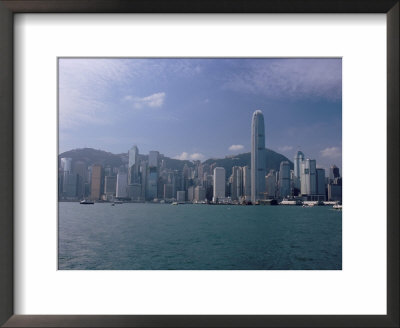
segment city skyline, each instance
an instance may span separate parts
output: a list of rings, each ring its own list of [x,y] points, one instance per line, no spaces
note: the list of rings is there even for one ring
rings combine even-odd
[[[169,202],[178,200],[182,203],[191,202],[206,204],[235,204],[247,205],[265,203],[276,205],[280,199],[282,204],[291,205],[306,201],[316,201],[322,205],[321,201],[341,201],[342,180],[339,169],[335,166],[331,166],[327,178],[325,169],[317,167],[316,159],[306,158],[300,150],[294,156],[294,169],[291,170],[290,163],[282,155],[278,171],[276,165],[267,167],[267,162],[273,153],[267,154],[265,147],[265,133],[264,116],[261,110],[257,110],[252,114],[251,127],[251,148],[250,162],[241,162],[240,166],[231,162],[231,175],[227,176],[225,167],[218,166],[217,162],[208,163],[197,160],[179,167],[167,162],[167,158],[158,151],[150,151],[147,156],[140,154],[138,146],[134,145],[129,149],[127,161],[104,166],[95,163],[89,164],[82,157],[74,160],[67,157],[60,158],[59,177],[59,197],[63,200],[73,200],[88,197],[93,201],[114,201],[115,197],[119,201],[147,202]],[[86,204],[86,200],[81,201]]]
[[[282,154],[292,161],[297,150],[301,150],[317,161],[320,166],[328,169],[333,163],[341,169],[341,59],[335,59],[81,59],[61,58],[59,62],[59,152],[85,147],[105,150],[116,154],[124,152],[135,144],[140,144],[141,153],[148,153],[152,150],[159,150],[166,156],[173,158],[204,161],[209,158],[219,158],[251,151],[249,118],[256,109],[262,109],[265,117],[266,147]]]

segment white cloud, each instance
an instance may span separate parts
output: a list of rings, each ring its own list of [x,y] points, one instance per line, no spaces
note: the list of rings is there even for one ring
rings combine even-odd
[[[200,160],[204,159],[205,156],[204,155],[200,153],[196,153],[190,154],[186,152],[182,152],[181,154],[174,157],[175,159],[184,160]]]
[[[204,155],[200,153],[194,153],[190,155],[190,158],[193,160],[200,160],[204,159]]]
[[[124,101],[128,101],[133,103],[134,108],[139,109],[147,107],[154,108],[161,107],[164,103],[165,98],[166,94],[165,92],[159,92],[145,97],[139,98],[141,97],[134,97],[129,95],[124,97]]]
[[[229,148],[230,151],[239,151],[245,148],[243,147],[245,146],[238,144],[236,145],[231,145]]]
[[[341,156],[341,150],[337,147],[329,147],[319,151],[321,152],[321,156],[327,158],[333,159],[340,158]]]
[[[284,152],[293,150],[293,146],[290,146],[286,145],[278,148],[279,151]]]
[[[309,99],[322,98],[330,100],[340,100],[342,92],[342,76],[341,61],[338,59],[313,59],[292,59],[261,62],[254,61],[248,63],[247,69],[240,73],[230,76],[223,87],[236,91],[262,95],[274,98],[292,98],[296,99],[307,98]]]

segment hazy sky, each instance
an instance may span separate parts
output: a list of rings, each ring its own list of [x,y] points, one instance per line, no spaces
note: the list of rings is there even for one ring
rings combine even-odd
[[[298,149],[302,150],[307,158],[317,159],[317,166],[328,168],[332,163],[341,166],[342,132],[342,72],[340,59],[138,59],[80,59],[67,58],[59,60],[59,153],[76,148],[90,147],[116,153],[127,152],[132,145],[137,144],[140,153],[146,154],[151,150],[157,150],[166,156],[184,159],[207,159],[211,157],[221,157],[250,151],[251,119],[253,111],[260,109],[264,114],[266,129],[266,147],[283,154],[292,160]]]

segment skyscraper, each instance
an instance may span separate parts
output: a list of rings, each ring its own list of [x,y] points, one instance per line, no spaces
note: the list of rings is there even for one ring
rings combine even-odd
[[[105,176],[104,181],[104,193],[107,199],[112,199],[116,194],[116,184],[117,180],[116,176]]]
[[[100,199],[101,191],[102,172],[102,168],[100,165],[94,164],[96,165],[92,165],[91,185],[91,190],[90,197],[92,200],[96,200]]]
[[[150,151],[149,154],[149,167],[157,167],[158,169],[159,156],[159,152],[157,151]]]
[[[273,170],[271,169],[265,179],[266,181],[266,188],[267,198],[272,199],[274,199],[276,196],[276,174],[275,170]]]
[[[242,169],[243,183],[243,195],[247,201],[251,199],[251,174],[250,169],[248,166],[244,166]]]
[[[290,165],[288,161],[283,161],[280,163],[279,180],[279,194],[281,198],[284,198],[290,196]]]
[[[83,199],[85,196],[85,185],[87,173],[87,167],[85,162],[81,161],[76,161],[73,166],[73,171],[77,176],[77,185],[76,190],[78,198]]]
[[[251,133],[251,200],[253,203],[260,199],[264,199],[264,195],[266,187],[265,185],[266,167],[265,133],[264,117],[261,110],[256,110],[253,114],[252,120]]]
[[[128,170],[128,184],[138,183],[139,171],[139,152],[138,147],[135,145],[129,150],[128,155],[129,159]]]
[[[158,197],[158,170],[159,152],[157,151],[150,151],[149,154],[148,174],[147,181],[147,196],[148,200],[152,200]]]
[[[316,169],[317,185],[317,189],[316,191],[317,195],[322,196],[321,199],[321,200],[325,200],[325,193],[326,195],[325,188],[325,170],[322,168],[318,168]]]
[[[316,160],[307,159],[302,162],[301,167],[301,194],[310,196],[311,195],[316,195],[317,191],[316,170]]]
[[[232,166],[232,171],[231,180],[232,178],[231,185],[231,199],[234,200],[238,200],[242,195],[242,168],[238,166],[234,166],[233,168]]]
[[[332,165],[330,168],[329,176],[330,180],[334,180],[336,178],[340,177],[339,169],[336,165]]]
[[[117,176],[116,187],[116,197],[119,198],[126,198],[127,196],[127,174],[123,172],[118,172]]]
[[[301,164],[304,160],[305,157],[303,153],[304,152],[298,151],[294,158],[294,179],[293,184],[294,188],[299,189],[301,188],[301,184],[300,180],[301,174]]]
[[[219,200],[223,200],[225,197],[225,169],[222,167],[217,167],[214,169],[213,180],[213,202],[217,202]]]
[[[72,169],[72,160],[71,158],[63,157],[63,159],[62,157],[60,161],[61,163],[61,167],[64,172],[70,172]]]

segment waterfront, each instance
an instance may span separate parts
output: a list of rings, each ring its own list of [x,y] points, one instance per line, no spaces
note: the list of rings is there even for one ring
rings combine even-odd
[[[342,266],[342,213],[327,206],[304,208],[297,206],[216,206],[188,204],[175,206],[164,204],[138,204],[128,203],[112,206],[108,203],[98,203],[93,205],[59,202],[59,259],[59,269],[90,270],[166,270],[170,269],[189,270],[340,270]]]

